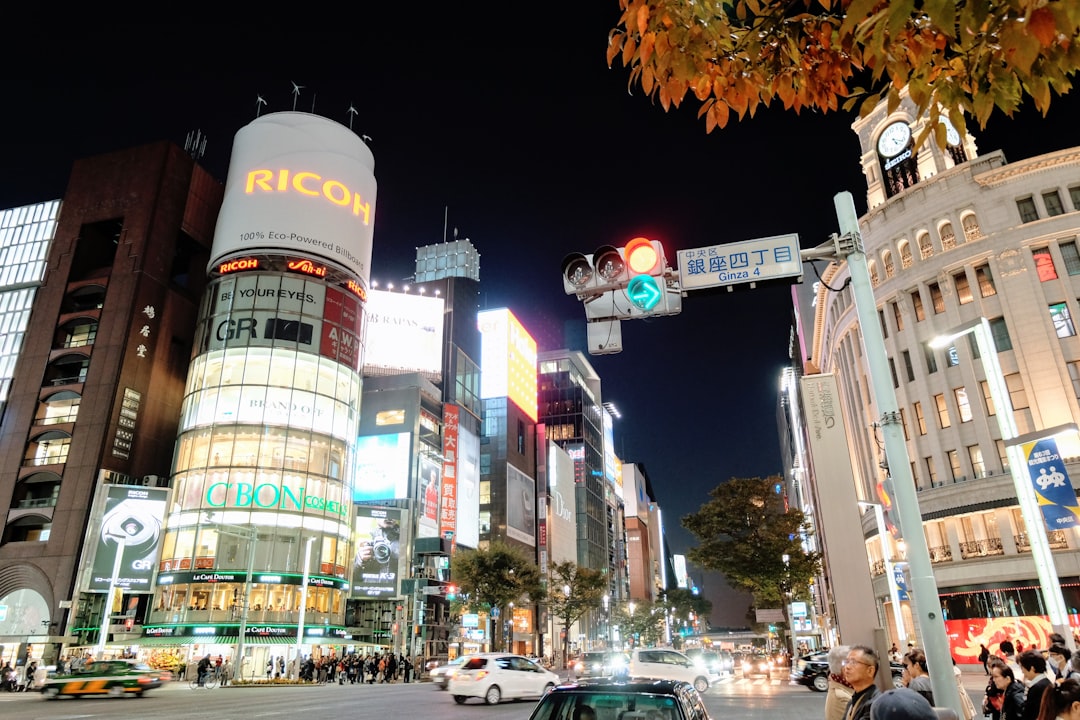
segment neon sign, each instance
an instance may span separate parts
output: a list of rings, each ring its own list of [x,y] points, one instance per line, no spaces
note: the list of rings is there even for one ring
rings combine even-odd
[[[352,280],[348,280],[345,285],[348,290],[357,296],[363,301],[367,302],[367,292],[360,284]]]
[[[287,263],[287,267],[289,270],[303,273],[321,278],[327,276],[327,267],[315,265],[311,260],[305,259],[299,260],[292,260]]]
[[[303,510],[308,509],[319,510],[347,517],[348,511],[343,503],[307,494],[304,487],[294,488],[268,483],[261,484],[217,482],[208,487],[205,496],[205,504],[210,507],[252,507],[263,509]]]
[[[352,214],[362,218],[362,222],[366,225],[370,224],[371,208],[370,203],[364,202],[360,194],[351,190],[343,183],[337,180],[324,180],[319,174],[303,171],[291,175],[288,169],[277,170],[275,184],[275,171],[267,169],[256,169],[248,172],[245,187],[245,193],[252,194],[257,190],[264,192],[286,192],[290,190],[312,197],[322,196],[334,205],[351,209]]]
[[[219,274],[226,274],[239,271],[257,269],[259,266],[259,260],[256,258],[243,258],[229,261],[219,264]]]

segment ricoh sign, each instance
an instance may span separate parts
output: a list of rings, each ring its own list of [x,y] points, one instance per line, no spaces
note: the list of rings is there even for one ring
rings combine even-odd
[[[366,288],[369,278],[377,183],[374,176],[374,157],[367,145],[351,130],[335,122],[308,113],[286,112],[263,115],[240,130],[234,138],[231,162],[208,269],[231,256],[267,249],[316,255],[352,271]]]

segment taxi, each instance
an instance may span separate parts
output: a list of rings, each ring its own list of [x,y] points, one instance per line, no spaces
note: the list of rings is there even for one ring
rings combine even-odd
[[[64,695],[73,696],[97,696],[120,697],[127,695],[134,695],[139,698],[148,690],[161,687],[163,680],[160,672],[143,663],[125,660],[92,661],[79,669],[63,674],[52,675],[44,680],[40,691],[46,699],[54,699]]]

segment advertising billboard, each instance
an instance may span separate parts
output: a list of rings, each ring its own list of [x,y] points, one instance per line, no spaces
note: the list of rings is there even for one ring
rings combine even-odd
[[[353,502],[368,502],[393,499],[403,499],[408,497],[408,486],[410,474],[410,448],[411,432],[379,435],[363,436],[357,439],[357,457],[353,493]]]
[[[417,537],[437,537],[439,533],[439,520],[440,478],[441,470],[439,462],[433,457],[426,455],[420,455],[419,462],[418,504],[419,510],[417,520],[418,525],[417,532]]]
[[[536,524],[536,508],[535,481],[512,465],[507,462],[507,525],[506,532],[508,537],[535,546]]]
[[[549,527],[548,540],[550,559],[552,563],[577,562],[577,533],[575,501],[574,462],[570,455],[555,443],[550,441],[548,457],[550,500],[548,518]]]
[[[434,382],[441,381],[444,313],[444,299],[438,297],[374,290],[370,290],[365,306],[367,331],[363,371],[363,375],[379,375],[418,372]]]
[[[458,488],[457,477],[460,407],[452,404],[445,404],[443,410],[443,441],[442,452],[443,456],[441,472],[442,482],[440,494],[439,523],[438,532],[440,537],[451,539],[451,548],[456,544],[457,516],[457,498]]]
[[[227,256],[266,249],[320,256],[353,272],[368,287],[375,212],[376,185],[373,153],[357,134],[337,123],[308,113],[283,112],[263,115],[239,130],[234,139],[229,171],[215,233],[208,270]]]
[[[532,421],[536,421],[538,416],[537,397],[537,344],[520,323],[507,308],[478,312],[478,327],[482,334],[481,341],[482,370],[481,381],[481,398],[507,397],[518,405]]]
[[[396,596],[400,564],[401,509],[358,506],[357,510],[354,543],[356,553],[353,564],[352,583],[353,597],[375,598]]]
[[[480,447],[479,437],[463,425],[458,425],[458,449],[456,475],[457,484],[456,495],[455,544],[475,548],[479,546],[479,493],[480,471],[479,461]]]
[[[152,576],[157,564],[158,547],[168,494],[168,489],[123,485],[108,485],[103,487],[105,491],[104,513],[99,527],[91,530],[96,536],[93,544],[96,548],[89,587],[91,591],[108,591],[115,566],[117,570],[115,586],[131,592],[150,592]],[[114,565],[118,548],[123,548],[119,566]]]

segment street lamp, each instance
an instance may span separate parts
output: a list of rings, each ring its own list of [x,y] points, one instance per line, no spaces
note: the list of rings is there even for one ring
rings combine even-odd
[[[894,568],[891,558],[891,554],[887,537],[882,504],[860,501],[860,507],[873,510],[877,527],[885,573],[891,601],[893,618],[897,634],[897,644],[902,647],[906,634],[899,599],[899,594],[894,573]]]
[[[606,630],[606,649],[611,650],[611,621],[609,609],[610,595],[605,593],[602,597]]]
[[[974,336],[991,397],[995,407],[999,430],[1006,448],[1010,473],[1028,535],[1032,556],[1053,630],[1065,637],[1070,649],[1075,647],[1067,611],[1038,503],[1031,486],[1023,476],[1021,470],[1025,463],[1018,438],[1019,434],[1007,386],[992,339],[992,332],[987,318],[979,317],[931,341],[930,346],[936,348],[945,347],[958,338],[971,332]],[[1064,428],[1051,428],[1039,434],[1043,436],[1054,434]]]

